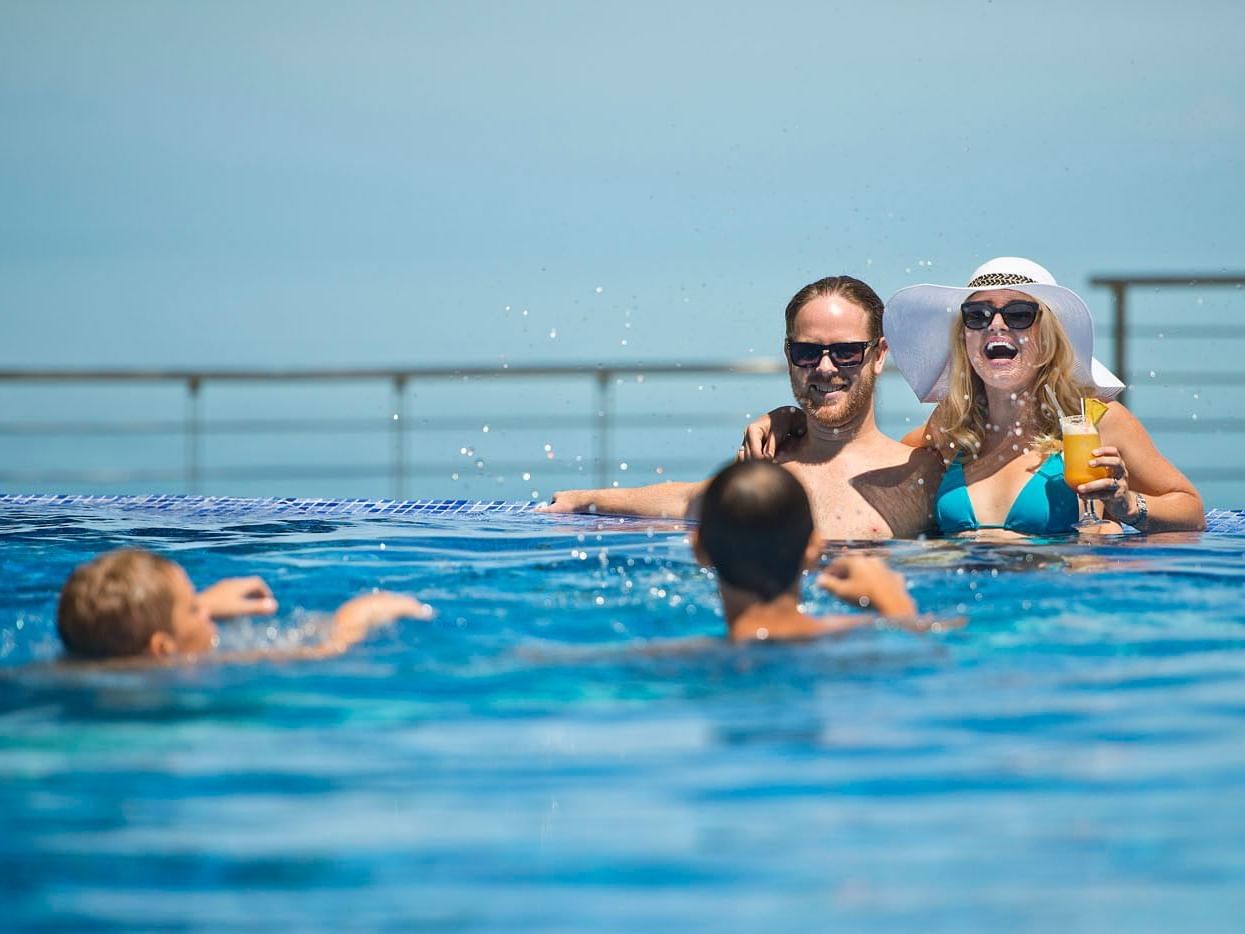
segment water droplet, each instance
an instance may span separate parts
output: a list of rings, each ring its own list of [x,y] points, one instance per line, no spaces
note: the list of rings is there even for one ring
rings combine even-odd
[[[488,433],[490,430],[490,426],[486,424],[482,426],[482,433]]]
[[[392,418],[393,421],[398,421],[400,417],[398,413],[393,413]]]
[[[1156,371],[1150,369],[1149,374],[1150,378],[1155,378],[1156,376]]]
[[[619,465],[620,470],[624,471],[628,470],[628,463],[622,461]]]
[[[596,606],[603,606],[605,603],[605,598],[599,595],[595,597],[594,602]]]
[[[450,477],[452,481],[457,481],[459,478],[459,474],[456,472],[452,472],[454,473],[451,473]]]
[[[531,477],[530,472],[525,472],[522,474],[522,478],[525,482],[530,481]]]
[[[557,328],[552,328],[549,333],[549,339],[557,339]]]
[[[597,286],[595,289],[595,293],[598,294],[602,294],[604,290],[605,289],[601,286]]]

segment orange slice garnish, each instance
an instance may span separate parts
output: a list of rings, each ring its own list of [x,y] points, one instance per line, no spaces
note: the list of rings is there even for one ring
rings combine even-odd
[[[1108,404],[1096,398],[1086,398],[1084,401],[1084,411],[1086,416],[1092,424],[1096,426],[1108,410]]]

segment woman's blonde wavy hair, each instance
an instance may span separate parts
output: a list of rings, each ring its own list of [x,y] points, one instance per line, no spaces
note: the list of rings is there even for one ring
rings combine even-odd
[[[1039,312],[1035,326],[1039,355],[1036,377],[1031,391],[1036,417],[1036,433],[1025,442],[1047,454],[1061,449],[1059,416],[1051,404],[1045,387],[1050,386],[1064,412],[1070,414],[1080,411],[1080,398],[1094,394],[1074,378],[1075,354],[1058,318],[1045,303],[1038,301]],[[987,399],[983,382],[973,369],[967,353],[962,322],[957,316],[950,335],[951,359],[947,396],[939,403],[932,420],[936,435],[933,439],[944,459],[950,462],[962,451],[975,458],[984,444],[987,423]]]

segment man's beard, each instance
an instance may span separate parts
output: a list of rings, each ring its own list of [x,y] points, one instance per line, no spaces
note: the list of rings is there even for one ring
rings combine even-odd
[[[845,384],[844,380],[837,378],[822,380],[808,378],[792,369],[790,375],[792,391],[796,401],[808,418],[827,428],[844,428],[859,420],[872,404],[876,375],[870,368],[862,367],[857,377],[848,384],[848,388],[824,397],[810,388],[812,383],[835,386]],[[825,398],[828,403],[820,401]]]

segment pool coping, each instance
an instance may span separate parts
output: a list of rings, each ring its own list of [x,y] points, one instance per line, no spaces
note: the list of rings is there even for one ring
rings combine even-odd
[[[311,498],[259,498],[225,497],[177,494],[120,495],[55,494],[0,494],[0,507],[11,506],[45,508],[83,507],[119,512],[158,512],[196,518],[256,518],[261,516],[354,517],[483,517],[532,513],[538,503],[532,502],[432,499],[394,500]],[[1245,534],[1245,509],[1210,509],[1207,513],[1207,532]]]

